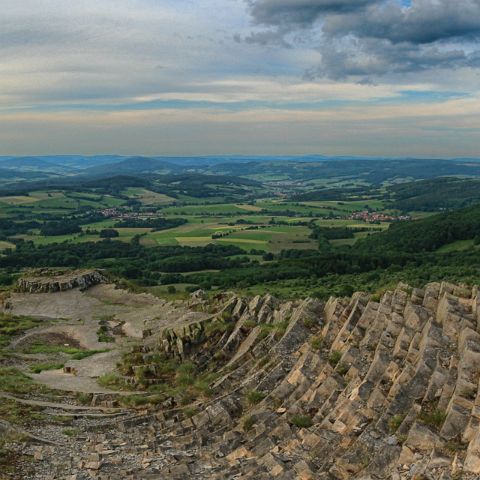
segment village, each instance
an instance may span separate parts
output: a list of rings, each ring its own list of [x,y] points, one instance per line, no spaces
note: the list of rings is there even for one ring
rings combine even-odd
[[[380,212],[362,211],[351,213],[351,215],[347,218],[354,220],[360,220],[369,223],[391,222],[395,222],[410,221],[412,216],[408,215],[403,215],[397,216]]]

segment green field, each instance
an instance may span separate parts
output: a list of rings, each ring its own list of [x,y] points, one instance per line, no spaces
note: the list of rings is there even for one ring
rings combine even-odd
[[[143,188],[130,187],[122,192],[127,196],[131,198],[139,200],[142,204],[147,205],[166,205],[170,204],[175,201],[175,199],[166,195],[154,192],[150,190]]]
[[[9,242],[4,241],[0,241],[0,251],[2,251],[11,248],[15,248],[15,245]]]
[[[451,252],[468,250],[474,247],[474,241],[475,240],[472,239],[468,240],[462,240],[451,243],[443,246],[437,250],[437,252],[442,253],[447,253]]]
[[[252,249],[275,253],[288,249],[317,249],[317,242],[311,238],[310,222],[323,227],[334,227],[369,228],[380,231],[388,228],[389,224],[368,225],[360,221],[347,219],[352,212],[365,209],[380,209],[384,206],[380,200],[369,200],[314,202],[294,202],[277,198],[263,198],[242,203],[237,201],[226,202],[222,197],[214,204],[215,196],[204,200],[180,195],[176,199],[141,187],[129,187],[121,190],[119,194],[107,193],[95,190],[41,190],[22,195],[0,197],[0,218],[42,221],[58,218],[66,218],[88,211],[100,211],[107,208],[118,208],[127,213],[131,207],[126,207],[128,200],[136,200],[136,213],[141,217],[143,211],[155,214],[160,217],[185,219],[187,223],[175,228],[156,231],[152,228],[116,228],[119,234],[118,240],[128,242],[138,236],[141,244],[148,247],[176,245],[187,246],[204,246],[211,243],[237,246],[247,252]],[[102,240],[100,233],[103,229],[113,228],[119,220],[114,218],[82,223],[82,233],[50,236],[41,236],[39,228],[33,228],[12,237],[44,245],[63,242],[78,243]],[[351,245],[369,233],[360,232],[352,239],[341,239],[332,241],[332,245]],[[0,249],[11,248],[12,244],[8,240],[0,245]]]

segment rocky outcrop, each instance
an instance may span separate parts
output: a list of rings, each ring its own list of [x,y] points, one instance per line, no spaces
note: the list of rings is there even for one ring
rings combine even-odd
[[[105,283],[108,281],[103,274],[95,270],[86,270],[82,271],[64,273],[60,272],[36,272],[29,276],[23,277],[18,280],[17,289],[19,292],[30,293],[52,293],[69,290],[77,288],[84,290],[101,283]]]
[[[478,326],[477,290],[437,282],[419,290],[401,284],[393,291],[387,291],[377,303],[361,292],[348,299],[330,299],[326,304],[310,299],[293,302],[282,302],[270,296],[242,299],[232,295],[219,298],[210,305],[201,297],[194,302],[215,312],[200,320],[189,318],[173,326],[156,331],[152,324],[132,358],[137,362],[126,376],[136,382],[135,371],[148,372],[148,382],[142,386],[162,393],[162,362],[171,359],[191,362],[199,372],[214,371],[207,396],[198,396],[185,402],[174,393],[137,416],[91,434],[78,450],[64,453],[62,467],[49,462],[54,455],[42,455],[43,465],[52,465],[50,473],[56,478],[75,473],[77,479],[91,478],[248,479],[320,479],[324,480],[369,479],[478,479],[480,474],[480,332]]]

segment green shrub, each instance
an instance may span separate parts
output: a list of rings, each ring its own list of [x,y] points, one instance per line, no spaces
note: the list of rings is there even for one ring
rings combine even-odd
[[[243,327],[247,329],[252,329],[256,327],[257,326],[257,322],[256,321],[252,319],[248,319],[243,323]]]
[[[290,423],[295,426],[299,428],[308,428],[312,426],[313,424],[312,418],[306,415],[296,415],[291,418]]]
[[[275,336],[276,339],[280,339],[285,333],[290,323],[289,320],[284,320],[284,321],[274,324]]]
[[[446,417],[446,413],[436,408],[430,411],[422,411],[418,417],[420,421],[427,425],[435,428],[436,429],[440,429],[445,421]]]
[[[77,401],[81,404],[84,405],[90,405],[92,401],[92,394],[86,393],[77,393],[76,396]]]
[[[177,367],[176,371],[180,374],[193,374],[196,370],[196,366],[193,362],[189,361],[185,361]]]
[[[245,416],[242,422],[242,427],[245,432],[247,432],[251,430],[255,423],[255,420],[253,416]]]
[[[265,394],[261,392],[256,390],[251,390],[253,391],[248,392],[246,396],[246,398],[249,404],[254,405],[260,403],[266,396]]]
[[[313,329],[317,324],[318,326],[318,322],[316,319],[309,317],[311,318],[305,318],[303,321],[304,324],[306,328],[311,329]]]
[[[404,415],[396,415],[392,417],[391,417],[388,423],[389,429],[391,433],[395,433],[398,429],[402,423],[404,421],[405,417]]]
[[[183,410],[184,415],[188,418],[191,418],[197,414],[197,409],[194,407],[188,407]]]
[[[41,390],[42,388],[40,385],[36,384],[26,375],[18,369],[13,367],[0,367],[0,391],[15,393],[30,393],[36,390]]]
[[[337,365],[336,369],[339,374],[343,376],[347,374],[350,368],[351,367],[347,364],[343,362],[341,362]]]
[[[74,360],[81,360],[89,357],[96,354],[101,353],[109,352],[111,350],[107,349],[104,349],[100,350],[83,350],[72,354],[71,357]]]
[[[312,338],[310,342],[312,349],[317,350],[321,350],[323,346],[324,342],[324,341],[323,337],[319,336],[316,336]]]
[[[38,374],[42,372],[42,371],[63,369],[64,365],[63,363],[40,363],[31,366],[30,369],[33,373]]]
[[[109,334],[108,329],[108,327],[104,325],[101,325],[97,331],[97,338],[99,342],[106,343],[111,343],[115,342],[115,338]]]
[[[338,364],[341,359],[342,355],[342,353],[338,351],[332,351],[329,356],[328,359],[329,362],[332,367],[334,367]]]

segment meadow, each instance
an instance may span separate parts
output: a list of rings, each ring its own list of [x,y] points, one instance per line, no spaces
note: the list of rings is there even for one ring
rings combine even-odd
[[[83,211],[119,208],[123,211],[129,211],[125,206],[133,203],[138,213],[152,212],[161,217],[186,219],[186,223],[175,228],[157,231],[153,228],[116,228],[117,219],[105,218],[82,224],[81,231],[62,235],[43,236],[37,227],[14,236],[12,240],[33,241],[37,246],[64,242],[79,243],[103,240],[100,234],[102,230],[115,228],[118,233],[117,239],[124,242],[130,242],[137,237],[141,244],[148,247],[177,245],[184,246],[203,246],[213,243],[223,245],[235,245],[246,251],[255,250],[276,253],[289,249],[316,249],[317,242],[310,238],[312,224],[327,227],[363,227],[364,223],[346,218],[351,213],[365,208],[378,209],[383,207],[382,202],[377,200],[310,202],[294,202],[281,198],[264,198],[244,203],[222,201],[212,204],[212,198],[200,203],[200,199],[192,197],[175,198],[140,187],[127,187],[117,195],[85,190],[79,191],[51,190],[33,191],[23,195],[0,197],[0,218],[42,221],[57,217],[72,217]],[[364,234],[356,234],[355,239],[333,240],[334,245],[352,244]],[[0,251],[15,246],[10,240],[6,239],[0,243]],[[389,227],[385,224],[374,227],[380,230]]]

